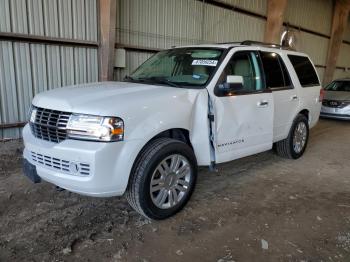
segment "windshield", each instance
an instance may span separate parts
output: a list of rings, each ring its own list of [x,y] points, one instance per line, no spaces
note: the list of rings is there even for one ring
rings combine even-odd
[[[345,91],[350,92],[350,81],[336,81],[334,82],[333,82],[327,86],[326,85],[325,90],[330,91]]]
[[[219,63],[220,58],[224,50],[221,49],[178,48],[180,49],[174,49],[162,51],[153,56],[144,63],[131,74],[126,80],[141,82],[158,83],[177,87],[188,86],[197,86],[199,87],[205,85],[214,73]]]

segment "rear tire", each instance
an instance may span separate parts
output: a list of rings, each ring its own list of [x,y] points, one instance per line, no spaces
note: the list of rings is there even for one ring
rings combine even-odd
[[[197,162],[195,156],[191,147],[180,141],[168,138],[160,138],[152,141],[142,150],[134,164],[130,177],[128,186],[125,195],[130,205],[138,212],[147,218],[159,220],[167,218],[179,212],[186,204],[190,198],[195,186],[197,175]]]
[[[303,114],[298,114],[294,121],[290,130],[287,138],[276,143],[276,151],[278,155],[285,158],[294,159],[300,158],[304,153],[307,146],[309,135],[309,129],[308,120]]]

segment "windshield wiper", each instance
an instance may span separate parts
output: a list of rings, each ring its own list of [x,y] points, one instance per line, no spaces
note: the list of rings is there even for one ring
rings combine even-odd
[[[161,77],[151,77],[147,78],[143,78],[133,79],[136,81],[147,81],[156,83],[169,85],[169,86],[181,88],[181,86],[165,78]]]

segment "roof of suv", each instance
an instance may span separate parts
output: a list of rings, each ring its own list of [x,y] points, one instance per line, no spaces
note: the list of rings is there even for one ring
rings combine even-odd
[[[177,46],[173,48],[191,48],[195,47],[212,48],[218,48],[229,49],[235,47],[260,47],[264,48],[278,52],[285,52],[297,54],[301,55],[305,55],[305,54],[282,46],[277,44],[273,44],[260,42],[247,40],[248,41],[238,42],[217,43],[213,44],[199,44],[195,45]]]

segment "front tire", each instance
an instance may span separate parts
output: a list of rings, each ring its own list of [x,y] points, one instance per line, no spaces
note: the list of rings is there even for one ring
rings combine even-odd
[[[283,140],[276,143],[276,150],[278,155],[285,158],[293,159],[297,159],[301,157],[304,153],[307,146],[309,135],[309,129],[308,120],[303,114],[298,114],[293,123],[287,138]]]
[[[197,162],[195,156],[191,147],[180,141],[168,138],[160,138],[152,141],[143,149],[134,164],[125,196],[131,206],[142,215],[149,218],[158,220],[167,218],[179,212],[187,203],[194,189],[197,176]]]

